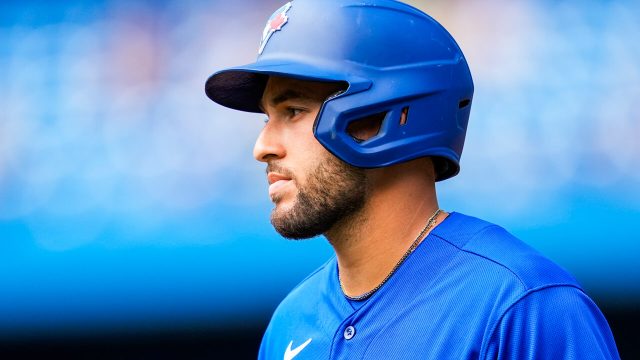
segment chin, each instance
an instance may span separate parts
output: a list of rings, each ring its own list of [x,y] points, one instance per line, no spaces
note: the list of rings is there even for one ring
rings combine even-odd
[[[273,212],[274,214],[283,215],[288,212],[292,210],[295,204],[295,199],[277,198],[272,199],[274,206]]]

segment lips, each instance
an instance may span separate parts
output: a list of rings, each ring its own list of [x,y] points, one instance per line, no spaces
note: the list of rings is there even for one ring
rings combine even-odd
[[[287,176],[277,173],[273,172],[269,172],[267,175],[267,179],[269,184],[271,185],[279,181],[287,181],[291,180],[291,178]]]
[[[277,192],[282,190],[282,188],[288,185],[292,180],[290,177],[278,173],[270,172],[267,174],[267,178],[269,185],[269,194],[272,198]]]

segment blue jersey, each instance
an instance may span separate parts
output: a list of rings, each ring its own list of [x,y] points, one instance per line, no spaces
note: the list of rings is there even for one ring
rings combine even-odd
[[[275,311],[261,344],[259,359],[307,360],[312,359],[619,359],[613,337],[605,319],[597,307],[567,272],[498,226],[457,213],[451,213],[446,220],[436,227],[381,288],[368,299],[361,301],[350,301],[344,297],[339,284],[336,258],[332,259],[309,276],[290,293]]]

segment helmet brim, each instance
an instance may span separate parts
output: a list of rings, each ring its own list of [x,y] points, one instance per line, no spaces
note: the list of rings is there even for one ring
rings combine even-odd
[[[237,110],[257,113],[261,113],[260,102],[268,80],[269,76],[278,76],[304,80],[326,82],[337,82],[342,81],[349,82],[344,75],[337,72],[328,71],[309,64],[301,63],[277,61],[258,61],[253,63],[223,70],[215,73],[209,77],[205,84],[205,92],[210,99],[223,106]]]

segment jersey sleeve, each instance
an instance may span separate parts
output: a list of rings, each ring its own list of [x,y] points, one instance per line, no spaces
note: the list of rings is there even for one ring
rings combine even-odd
[[[620,359],[611,331],[605,318],[592,300],[576,287],[568,286],[554,286],[538,290],[532,291],[511,306],[504,314],[492,332],[484,351],[485,359],[592,359]]]

